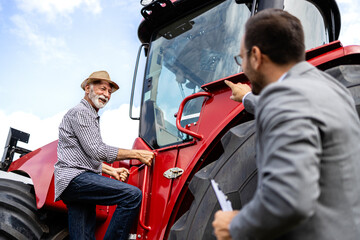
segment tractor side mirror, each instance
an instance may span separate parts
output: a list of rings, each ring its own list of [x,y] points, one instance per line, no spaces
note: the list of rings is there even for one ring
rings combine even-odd
[[[148,43],[144,43],[139,48],[135,66],[133,78],[132,89],[131,93],[130,102],[129,115],[132,120],[139,120],[140,118],[141,97],[142,93],[143,83],[143,79],[145,72],[145,67],[147,52],[149,45]],[[141,62],[142,68],[141,66],[142,74],[138,74],[139,61],[140,63]],[[141,53],[144,49],[144,56],[146,57],[141,58]]]

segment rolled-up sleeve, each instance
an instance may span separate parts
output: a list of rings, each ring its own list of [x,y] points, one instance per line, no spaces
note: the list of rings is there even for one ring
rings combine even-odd
[[[79,141],[81,146],[86,154],[92,159],[99,161],[104,161],[110,163],[114,162],[117,156],[118,148],[110,146],[104,143],[101,137],[99,125],[99,119],[91,114],[90,112],[79,111],[74,114],[71,122],[74,131]]]

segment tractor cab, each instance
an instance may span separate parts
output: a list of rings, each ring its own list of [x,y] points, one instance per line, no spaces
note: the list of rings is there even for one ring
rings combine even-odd
[[[339,34],[340,22],[339,11],[334,1],[280,0],[243,0],[211,1],[189,0],[178,1],[158,0],[144,7],[142,13],[144,20],[138,30],[139,37],[144,44],[147,61],[141,90],[137,90],[136,98],[140,105],[141,113],[134,119],[140,119],[140,137],[146,141],[148,145],[155,149],[191,141],[194,137],[185,133],[181,128],[196,129],[193,125],[200,124],[199,120],[202,106],[205,97],[197,97],[187,102],[184,107],[180,122],[180,130],[176,125],[176,117],[181,102],[190,95],[204,91],[203,86],[242,72],[241,67],[234,62],[234,55],[238,55],[240,48],[240,42],[244,33],[244,26],[249,17],[257,12],[267,8],[281,8],[298,17],[304,25],[306,49],[310,49],[336,40]],[[132,86],[139,86],[140,76]],[[134,88],[132,96],[134,99]]]

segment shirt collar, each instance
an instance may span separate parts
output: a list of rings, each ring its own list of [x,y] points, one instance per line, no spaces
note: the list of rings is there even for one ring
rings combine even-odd
[[[286,76],[287,74],[287,72],[286,72],[276,81],[278,82],[282,82]]]
[[[81,102],[84,106],[90,110],[96,117],[99,117],[98,113],[95,109],[86,99],[82,99]]]

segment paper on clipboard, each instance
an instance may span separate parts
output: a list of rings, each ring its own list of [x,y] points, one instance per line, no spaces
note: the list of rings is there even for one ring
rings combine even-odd
[[[225,211],[233,211],[232,205],[230,201],[231,200],[228,200],[226,195],[221,191],[218,184],[212,179],[211,178],[211,183],[214,190],[217,198],[220,204],[222,210]]]

